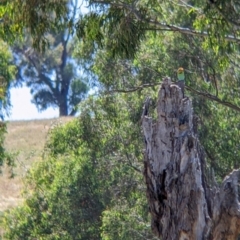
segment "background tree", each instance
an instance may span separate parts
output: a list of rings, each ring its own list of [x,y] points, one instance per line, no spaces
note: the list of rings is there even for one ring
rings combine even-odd
[[[29,45],[14,47],[14,51],[18,53],[17,59],[20,63],[19,68],[21,80],[26,83],[27,86],[30,87],[33,98],[32,102],[35,104],[40,111],[45,110],[50,107],[59,108],[59,116],[74,115],[77,110],[77,106],[86,96],[88,90],[86,78],[85,80],[83,76],[81,78],[81,68],[77,66],[77,64],[72,57],[74,43],[71,34],[68,30],[57,34],[48,35],[49,46],[44,53],[40,53],[32,49]],[[21,56],[22,60],[18,60]]]
[[[59,108],[59,116],[75,115],[77,109],[77,105],[85,98],[88,91],[86,77],[84,77],[80,67],[77,64],[72,55],[76,39],[74,39],[74,31],[64,19],[61,21],[65,21],[58,32],[55,30],[47,34],[46,37],[48,44],[44,52],[40,52],[32,48],[32,43],[31,36],[22,44],[16,44],[13,48],[19,67],[19,80],[26,83],[27,86],[30,87],[33,98],[32,102],[35,104],[40,111],[45,110],[50,107]],[[77,14],[77,1],[70,1],[68,5],[69,9],[68,20],[74,22]]]

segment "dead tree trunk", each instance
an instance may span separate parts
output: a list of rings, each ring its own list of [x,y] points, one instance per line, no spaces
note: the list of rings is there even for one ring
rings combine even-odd
[[[165,78],[159,91],[157,107],[157,119],[153,120],[148,114],[148,107],[149,101],[147,98],[144,108],[142,123],[146,147],[144,159],[144,172],[147,188],[147,194],[152,221],[152,229],[157,236],[164,240],[177,240],[212,239],[216,240],[227,239],[236,240],[240,231],[240,209],[238,199],[238,192],[237,188],[239,171],[235,170],[225,178],[221,186],[215,186],[209,187],[204,176],[204,153],[196,134],[194,126],[192,103],[189,98],[183,98],[181,89],[176,85],[171,83],[170,78]]]

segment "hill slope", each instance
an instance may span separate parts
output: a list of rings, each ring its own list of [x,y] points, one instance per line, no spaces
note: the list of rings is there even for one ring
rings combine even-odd
[[[22,182],[22,178],[25,174],[27,170],[31,167],[32,163],[41,159],[41,155],[44,147],[49,129],[58,123],[65,123],[74,118],[70,117],[64,117],[66,118],[54,119],[41,120],[21,121],[14,121],[8,123],[8,132],[6,138],[5,145],[6,149],[17,154],[16,161],[16,167],[14,171],[17,175],[12,179],[10,179],[9,169],[3,168],[3,173],[0,177],[0,213],[5,210],[11,207],[17,206],[22,200],[21,195]]]

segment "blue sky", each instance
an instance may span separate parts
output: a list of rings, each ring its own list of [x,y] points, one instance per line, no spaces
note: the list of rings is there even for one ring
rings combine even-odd
[[[25,120],[38,119],[55,118],[59,116],[59,112],[58,109],[56,109],[50,108],[45,111],[39,113],[35,105],[31,103],[31,98],[30,89],[26,87],[21,87],[23,88],[12,88],[10,92],[11,92],[11,101],[12,107],[10,116],[5,118],[5,120],[11,121],[18,120]]]

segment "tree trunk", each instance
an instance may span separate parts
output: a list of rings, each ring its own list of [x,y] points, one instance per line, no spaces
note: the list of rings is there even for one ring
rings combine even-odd
[[[62,89],[60,94],[59,97],[59,101],[58,99],[59,105],[59,115],[60,117],[64,116],[68,116],[68,107],[67,98],[67,94],[65,89]]]
[[[165,78],[159,91],[157,107],[157,119],[153,120],[148,113],[149,99],[146,100],[142,119],[142,124],[145,140],[146,148],[144,156],[144,172],[147,188],[147,195],[152,221],[152,229],[157,236],[164,240],[173,240],[182,239],[186,240],[203,239],[213,239],[215,240],[226,239],[236,240],[240,231],[240,213],[237,188],[239,171],[235,170],[226,177],[221,185],[209,187],[204,174],[204,151],[199,142],[196,133],[196,127],[192,109],[192,102],[188,97],[184,98],[181,89],[176,85],[171,83],[170,78]]]
[[[65,73],[68,55],[67,48],[67,46],[69,38],[69,33],[65,41],[64,34],[65,36],[65,32],[62,32],[61,35],[61,41],[63,49],[62,52],[60,69],[61,77],[60,83],[61,82],[60,86],[59,105],[59,116],[68,116],[68,95],[70,84],[71,77],[69,76]]]

